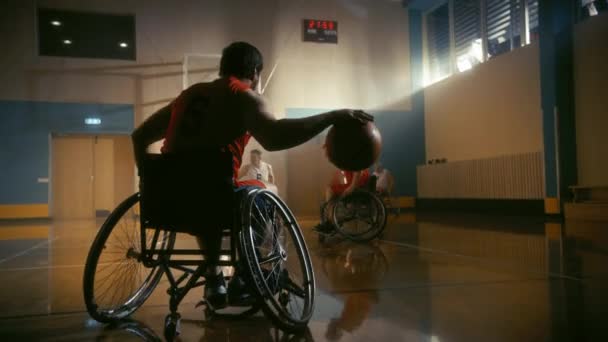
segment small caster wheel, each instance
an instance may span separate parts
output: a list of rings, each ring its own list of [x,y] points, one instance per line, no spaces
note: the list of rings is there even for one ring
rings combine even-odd
[[[180,323],[181,316],[177,313],[173,313],[166,316],[165,323],[164,334],[167,341],[173,341],[175,337],[179,335],[181,330]]]

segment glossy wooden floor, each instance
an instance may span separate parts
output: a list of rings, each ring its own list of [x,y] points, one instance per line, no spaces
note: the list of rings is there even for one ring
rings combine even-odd
[[[541,219],[454,214],[402,214],[391,218],[382,239],[368,244],[353,244],[337,240],[321,245],[310,229],[316,222],[301,221],[312,254],[317,283],[316,311],[307,331],[299,336],[285,335],[276,329],[261,315],[239,321],[214,320],[206,321],[201,310],[194,307],[203,290],[193,291],[181,305],[182,341],[481,341],[608,341],[608,224],[587,222],[546,223]],[[0,222],[0,341],[154,340],[162,337],[164,318],[168,311],[165,282],[161,283],[147,303],[133,316],[133,320],[117,326],[104,326],[90,319],[85,311],[82,297],[82,276],[84,260],[100,222],[88,221],[61,222]],[[185,234],[177,243],[188,244],[193,241]]]

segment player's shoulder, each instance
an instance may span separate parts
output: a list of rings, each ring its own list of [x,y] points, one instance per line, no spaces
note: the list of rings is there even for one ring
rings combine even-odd
[[[265,102],[263,98],[258,94],[254,91],[250,89],[234,94],[236,99],[242,108],[248,111],[255,110],[260,110],[265,108]]]
[[[188,91],[196,91],[206,89],[208,89],[215,86],[215,82],[199,82],[191,85],[185,90]]]
[[[189,86],[189,87],[182,91],[182,96],[187,96],[187,98],[196,98],[202,95],[208,95],[210,90],[214,89],[215,87],[213,83],[214,82],[199,82],[201,83],[196,83]]]

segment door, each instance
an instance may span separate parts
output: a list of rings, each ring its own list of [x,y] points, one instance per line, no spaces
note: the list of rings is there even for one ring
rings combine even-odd
[[[134,175],[135,171],[131,140],[129,136],[98,136],[94,138],[94,207],[96,216],[106,216],[120,203],[134,192]]]
[[[115,208],[114,201],[114,139],[111,137],[100,137],[98,136],[94,138],[93,162],[94,164],[94,207],[96,216],[106,216]]]
[[[94,196],[93,157],[94,141],[93,137],[81,136],[54,136],[52,139],[52,203],[53,217],[57,219],[85,219],[94,217]]]
[[[80,136],[54,136],[52,144],[52,195],[53,217],[57,219],[91,219],[97,216],[107,216],[117,205],[134,192],[135,168],[130,138],[126,136]]]

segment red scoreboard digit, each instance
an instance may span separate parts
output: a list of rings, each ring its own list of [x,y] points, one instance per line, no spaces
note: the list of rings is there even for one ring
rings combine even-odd
[[[310,42],[328,43],[332,43],[337,44],[338,39],[337,34],[338,25],[337,21],[326,20],[310,19],[304,19],[302,27],[303,29],[303,41]]]

